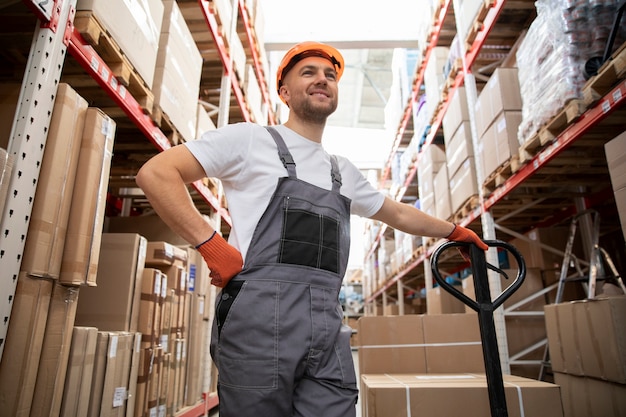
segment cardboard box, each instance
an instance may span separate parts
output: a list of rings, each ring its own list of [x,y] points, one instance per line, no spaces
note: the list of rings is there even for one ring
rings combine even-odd
[[[63,387],[64,394],[60,414],[61,417],[74,417],[87,415],[91,391],[91,386],[95,357],[98,329],[94,327],[73,327],[72,338],[69,358],[65,381]]]
[[[359,369],[361,374],[376,373],[431,373],[454,372],[484,372],[484,367],[477,316],[466,314],[454,314],[428,315],[386,316],[369,316],[361,317],[358,322],[359,345]]]
[[[149,88],[153,88],[153,81],[159,43],[159,38],[163,16],[163,6],[160,0],[110,0],[106,2],[91,0],[77,0],[76,11],[84,10],[93,12],[99,22],[111,35],[145,83]]]
[[[41,354],[53,285],[53,280],[33,278],[21,271],[18,277],[3,354],[3,359],[0,363],[0,410],[8,416],[29,417],[35,388],[39,362]]]
[[[485,376],[478,374],[393,374],[362,374],[361,379],[361,400],[363,417],[411,416],[412,415],[482,417],[491,415],[489,398]],[[503,375],[507,411],[509,417],[563,417],[559,386],[541,381],[508,375]]]
[[[461,313],[465,312],[465,304],[464,304],[450,293],[438,286],[427,290],[426,295],[427,302],[426,305],[428,314],[442,314]]]
[[[136,233],[142,235],[149,241],[162,241],[167,242],[173,245],[184,245],[189,244],[177,234],[172,231],[162,220],[157,214],[148,214],[137,216],[124,216],[106,217],[105,222],[104,231],[110,233]]]
[[[186,250],[178,247],[168,242],[160,241],[149,241],[147,247],[145,265],[151,267],[155,267],[159,268],[164,267],[168,267],[173,265],[185,267],[187,260],[187,254]]]
[[[140,417],[147,416],[148,404],[148,387],[151,375],[153,371],[154,353],[154,348],[150,347],[151,348],[140,349],[139,358],[139,364],[138,368],[135,407],[134,415]]]
[[[206,132],[217,129],[216,128],[215,124],[202,104],[197,104],[198,107],[196,121],[196,133],[195,137],[199,138]]]
[[[458,127],[465,121],[469,122],[469,111],[467,101],[466,91],[464,86],[458,86],[452,97],[447,110],[442,119],[442,126],[444,135],[444,139],[446,142],[454,136]]]
[[[144,349],[157,346],[159,344],[161,327],[161,312],[159,300],[162,295],[162,276],[164,275],[160,270],[153,268],[144,268],[143,275],[141,281],[141,290],[140,305],[138,319],[138,331],[142,333],[142,347]]]
[[[110,170],[114,137],[116,126],[115,122],[100,110],[96,108],[88,108],[86,112],[84,130],[79,157],[66,237],[59,279],[61,283],[69,285],[96,285],[97,270]]]
[[[439,46],[432,49],[431,53],[424,72],[424,83],[426,98],[426,114],[429,121],[433,117],[438,106],[442,99],[441,94],[443,86],[446,80],[444,76],[444,68],[447,63],[450,48]]]
[[[497,68],[494,72],[481,92],[479,96],[474,110],[476,118],[477,133],[480,138],[491,125],[502,111],[522,111],[522,103],[517,68]]]
[[[442,167],[435,175],[433,183],[435,202],[435,209],[436,217],[443,219],[448,219],[453,214],[451,202],[450,186],[447,167]]]
[[[626,296],[618,296],[590,299],[548,305],[544,307],[552,371],[575,375],[592,377],[622,384],[626,384],[626,330],[621,321],[626,314]]]
[[[187,142],[196,139],[198,100],[203,59],[184,18],[175,0],[163,0],[164,11],[157,56],[153,87],[155,102],[169,118],[171,122]]]
[[[461,166],[467,159],[469,157],[474,155],[470,124],[469,121],[463,121],[458,127],[454,135],[450,138],[446,140],[446,158],[449,176],[453,177]]]
[[[42,349],[31,408],[31,416],[45,416],[54,417],[59,416],[63,397],[64,385],[67,371],[79,293],[79,288],[65,286],[55,281],[52,293],[43,341]]]
[[[99,331],[97,340],[95,362],[91,388],[91,396],[88,409],[87,417],[107,416],[125,416],[130,362],[130,353],[134,347],[134,334],[125,332],[105,332]]]
[[[139,370],[140,366],[141,346],[141,333],[134,333],[132,342],[133,344],[133,348],[130,357],[131,362],[130,363],[128,383],[128,392],[126,408],[126,417],[135,417],[135,404],[137,400],[137,391]]]
[[[486,178],[503,164],[519,153],[519,143],[517,137],[517,131],[522,119],[522,114],[518,111],[503,111],[482,136],[479,143],[483,164],[483,171]]]
[[[130,233],[104,233],[102,237],[97,274],[98,285],[94,287],[87,287],[83,288],[76,318],[76,325],[97,327],[99,330],[136,332],[138,327],[139,313],[139,305],[141,294],[141,283],[146,256],[147,240],[141,235]]]
[[[626,415],[626,385],[604,381],[593,378],[570,375],[556,372],[554,375],[555,383],[559,385],[561,389],[561,394],[565,417],[593,417],[622,416]]]
[[[59,84],[51,119],[49,131],[44,152],[27,235],[21,269],[35,276],[58,279],[60,272],[73,192],[84,125],[85,115],[88,103],[66,83]]]
[[[450,191],[451,199],[450,201],[452,213],[456,213],[471,197],[478,195],[478,184],[476,178],[476,174],[474,157],[470,156],[463,162],[455,174],[450,178]]]

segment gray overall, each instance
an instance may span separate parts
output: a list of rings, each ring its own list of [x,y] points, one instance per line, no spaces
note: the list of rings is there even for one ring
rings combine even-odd
[[[270,203],[255,229],[243,270],[228,283],[218,297],[211,341],[211,355],[219,371],[218,386],[220,417],[346,417],[355,416],[358,390],[350,345],[350,329],[342,324],[342,311],[338,298],[348,259],[350,239],[350,199],[340,194],[341,179],[336,157],[331,157],[333,186],[331,192],[297,179],[295,163],[284,142],[276,130],[268,127],[277,145],[279,154],[289,176],[280,178]]]

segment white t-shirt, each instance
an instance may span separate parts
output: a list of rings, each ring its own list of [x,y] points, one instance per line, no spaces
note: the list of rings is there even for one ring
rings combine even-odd
[[[207,177],[221,179],[232,223],[229,243],[240,250],[244,259],[254,231],[274,192],[279,178],[288,176],[287,171],[280,160],[276,144],[271,136],[263,126],[245,122],[230,125],[204,133],[199,140],[184,143],[204,169]],[[283,125],[274,126],[283,138],[296,164],[296,172],[299,179],[328,190],[332,188],[330,156],[320,144],[305,138]],[[356,166],[345,158],[337,156],[342,178],[341,194],[352,200],[351,213],[364,217],[372,217],[382,206],[385,196],[377,190],[365,179]]]

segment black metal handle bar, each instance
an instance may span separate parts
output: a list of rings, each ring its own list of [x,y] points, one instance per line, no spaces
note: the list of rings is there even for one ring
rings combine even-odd
[[[492,417],[508,417],[501,366],[493,316],[493,312],[521,286],[526,275],[526,267],[522,256],[515,247],[505,242],[497,240],[486,240],[486,244],[491,247],[500,247],[511,253],[516,260],[518,267],[518,272],[514,281],[492,301],[489,286],[487,270],[491,269],[505,275],[500,269],[486,262],[486,255],[484,251],[471,243],[449,241],[436,248],[431,258],[431,268],[436,281],[447,291],[474,310],[478,312],[484,362]],[[476,300],[471,299],[449,283],[441,276],[438,266],[440,256],[444,251],[454,247],[468,249],[473,277]]]

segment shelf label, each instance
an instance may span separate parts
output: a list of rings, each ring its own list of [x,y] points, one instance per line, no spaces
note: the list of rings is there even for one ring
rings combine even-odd
[[[621,89],[616,89],[613,93],[613,99],[615,103],[619,102],[622,98],[622,93]]]
[[[603,113],[607,113],[611,108],[611,106],[608,100],[604,100],[601,105]]]

